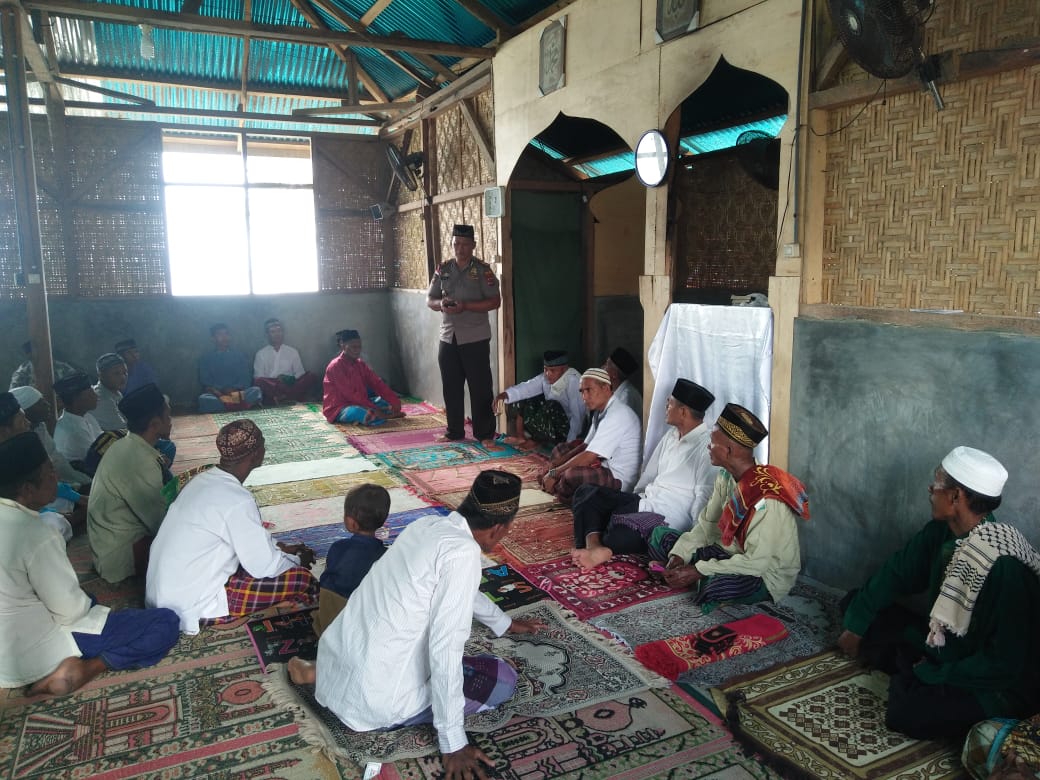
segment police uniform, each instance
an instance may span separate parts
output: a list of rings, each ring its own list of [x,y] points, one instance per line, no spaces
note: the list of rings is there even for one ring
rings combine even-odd
[[[478,441],[494,437],[496,424],[492,409],[493,387],[490,363],[490,347],[491,329],[487,312],[464,311],[455,313],[443,309],[438,357],[447,421],[447,435],[449,439],[462,439],[465,435],[464,387],[468,382],[471,405],[473,435]],[[436,269],[428,291],[428,299],[437,300],[448,298],[461,302],[473,302],[499,297],[499,281],[489,265],[473,256],[467,267],[459,269],[454,259],[440,264]]]

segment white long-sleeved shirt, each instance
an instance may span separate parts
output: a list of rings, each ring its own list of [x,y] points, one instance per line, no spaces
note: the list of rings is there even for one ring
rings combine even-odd
[[[635,386],[630,380],[625,380],[614,390],[614,397],[633,410],[639,419],[642,421],[643,409],[643,400],[641,394]]]
[[[59,418],[55,426],[54,441],[57,448],[69,461],[81,461],[85,458],[91,444],[102,434],[103,430],[90,412],[80,416],[65,410]]]
[[[199,619],[223,617],[230,614],[224,584],[241,566],[253,578],[274,577],[299,564],[298,556],[288,554],[279,549],[270,535],[263,527],[260,513],[253,495],[231,474],[219,468],[213,468],[193,478],[170,507],[151,547],[147,574],[145,599],[147,607],[165,607],[174,610],[181,619],[181,630],[189,634],[199,633]]]
[[[441,753],[452,753],[465,746],[462,656],[474,617],[498,635],[505,633],[512,619],[478,590],[481,577],[481,552],[464,517],[454,512],[447,516],[424,516],[408,526],[381,559],[375,563],[345,607],[320,638],[317,659],[316,699],[354,730],[367,731],[395,726],[431,707]]]
[[[294,347],[283,344],[277,351],[270,344],[257,351],[254,360],[253,374],[254,378],[276,378],[283,375],[291,375],[299,379],[305,372],[299,353]]]
[[[66,554],[65,541],[59,533],[42,522],[37,513],[11,500],[0,499],[0,687],[14,688],[37,681],[51,673],[66,658],[82,655],[71,633],[99,634],[104,628],[110,609],[100,605],[92,606],[88,595],[80,588],[77,576]]]
[[[661,514],[669,526],[680,532],[688,530],[699,515],[712,492],[718,468],[711,464],[707,446],[710,436],[710,427],[702,424],[680,438],[677,428],[670,426],[653,451],[634,490],[641,498],[638,511]]]
[[[569,368],[554,384],[550,384],[543,373],[509,388],[505,391],[507,403],[513,403],[542,395],[547,400],[557,401],[567,414],[569,425],[567,441],[578,439],[587,409],[580,395],[579,389],[581,375],[573,368]]]
[[[118,405],[124,396],[122,392],[110,390],[99,382],[92,387],[99,398],[97,408],[90,413],[98,423],[103,431],[127,430],[127,421],[125,417],[119,410]]]
[[[719,469],[711,497],[699,516],[697,524],[677,540],[670,553],[688,562],[698,548],[718,544],[733,556],[729,559],[696,562],[695,566],[702,575],[731,574],[760,577],[774,600],[778,601],[788,594],[794,584],[800,569],[800,554],[796,515],[784,502],[773,499],[761,499],[755,506],[755,513],[750,522],[744,546],[735,538],[730,546],[722,545],[718,523],[726,503],[733,493],[737,482],[725,469]]]
[[[641,461],[641,422],[633,411],[612,395],[607,404],[598,417],[594,417],[592,425],[586,437],[586,451],[596,454],[607,465],[614,477],[620,481],[622,491],[630,491],[635,483]]]
[[[90,476],[72,467],[68,460],[57,448],[44,422],[40,422],[34,429],[41,441],[56,471],[58,480],[69,484],[76,488],[91,482]]]

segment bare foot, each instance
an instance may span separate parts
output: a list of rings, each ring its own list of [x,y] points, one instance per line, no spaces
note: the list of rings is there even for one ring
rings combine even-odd
[[[481,446],[486,450],[490,452],[500,452],[504,448],[500,446],[496,439],[491,438],[480,441]]]
[[[314,684],[316,680],[316,667],[314,663],[306,661],[297,657],[289,659],[287,666],[289,677],[294,684]]]
[[[395,412],[391,412],[390,414],[386,415],[387,419],[398,419],[403,418],[407,415],[402,411],[397,411]]]
[[[573,550],[572,557],[573,562],[582,568],[587,570],[610,561],[613,555],[611,548],[599,546],[583,549]]]
[[[463,441],[465,437],[451,437],[447,434],[443,434],[435,439],[435,442],[440,443],[450,443],[454,442]]]
[[[76,657],[70,657],[63,660],[51,674],[33,684],[27,693],[31,696],[38,695],[46,695],[61,696],[66,695],[80,688],[107,668],[101,658],[97,658],[86,660]]]
[[[521,447],[526,440],[522,437],[511,436],[507,436],[501,441],[505,444],[516,447]]]

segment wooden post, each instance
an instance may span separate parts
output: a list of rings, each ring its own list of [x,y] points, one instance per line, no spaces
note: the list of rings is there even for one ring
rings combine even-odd
[[[422,137],[422,147],[425,158],[423,177],[424,204],[423,211],[428,270],[428,278],[432,278],[434,272],[440,261],[441,254],[438,213],[433,204],[433,198],[436,193],[436,128],[434,119],[425,119],[421,121]]]

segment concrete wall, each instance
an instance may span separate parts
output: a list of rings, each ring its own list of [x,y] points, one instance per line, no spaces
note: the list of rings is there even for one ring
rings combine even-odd
[[[327,363],[336,354],[335,331],[346,328],[358,329],[363,339],[365,359],[395,388],[410,390],[402,368],[389,306],[391,292],[379,292],[236,297],[178,297],[93,300],[52,299],[48,304],[55,355],[92,374],[97,356],[110,350],[116,341],[130,336],[137,340],[145,360],[158,370],[163,389],[177,406],[192,406],[200,390],[197,379],[197,358],[212,345],[207,328],[220,320],[231,327],[235,345],[250,355],[266,343],[262,322],[273,315],[281,318],[286,330],[286,342],[300,351],[305,368],[321,375]],[[20,345],[27,337],[26,310],[23,301],[0,302],[0,368],[5,381],[22,359]]]
[[[839,588],[857,585],[931,518],[927,488],[941,459],[956,445],[973,446],[991,453],[1010,471],[997,519],[1017,526],[1034,545],[1040,543],[1040,457],[1035,440],[1040,421],[1035,389],[1040,385],[1040,336],[875,323],[856,320],[832,321],[800,318],[795,321],[795,333],[790,470],[805,482],[810,497],[811,521],[801,526],[804,572]]]

